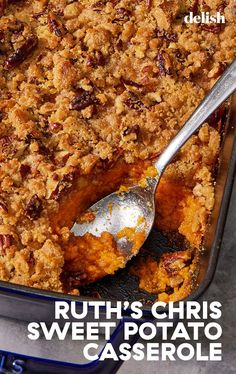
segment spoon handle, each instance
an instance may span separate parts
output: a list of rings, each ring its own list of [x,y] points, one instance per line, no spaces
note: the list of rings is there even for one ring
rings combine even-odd
[[[174,138],[172,140],[158,159],[155,164],[156,169],[157,168],[159,176],[161,175],[167,166],[171,161],[178,151],[195,132],[220,105],[236,90],[236,58],[231,65],[227,69],[222,76],[216,83],[201,103]]]

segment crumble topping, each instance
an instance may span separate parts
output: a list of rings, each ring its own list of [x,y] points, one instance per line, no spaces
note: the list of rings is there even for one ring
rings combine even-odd
[[[84,188],[80,178],[93,178],[114,166],[118,159],[122,159],[127,164],[134,164],[139,160],[153,159],[160,153],[188,118],[195,108],[235,56],[236,48],[235,6],[233,0],[222,1],[110,0],[84,0],[71,2],[67,0],[32,1],[0,0],[0,279],[39,288],[62,291],[61,273],[64,265],[65,251],[69,239],[68,226],[64,225],[55,228],[51,218],[60,210],[61,202],[75,186]],[[173,227],[189,240],[192,245],[198,248],[205,230],[207,217],[214,205],[214,192],[212,171],[219,151],[220,137],[217,127],[218,120],[214,117],[184,146],[166,172],[164,183],[182,184],[185,198],[180,199],[178,208],[183,218]],[[194,8],[195,12],[205,10],[214,12],[220,9],[226,18],[226,24],[216,28],[183,23],[183,16]],[[173,229],[167,218],[171,209],[166,203],[157,213],[157,225],[167,231]],[[107,192],[111,192],[119,182],[113,184],[110,180]],[[81,211],[89,205],[89,198],[85,203],[81,202]],[[159,200],[163,197],[160,186]]]

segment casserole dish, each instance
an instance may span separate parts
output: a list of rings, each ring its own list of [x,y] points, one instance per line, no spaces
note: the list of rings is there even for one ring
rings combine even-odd
[[[205,10],[204,0],[190,5],[189,1],[177,2],[148,1],[112,0],[96,1],[92,0],[76,1],[59,0],[24,2],[5,0],[0,2],[0,83],[1,88],[0,113],[1,130],[0,139],[1,178],[2,184],[0,207],[3,212],[4,226],[0,232],[0,249],[2,253],[0,267],[0,279],[26,286],[18,286],[1,282],[0,314],[28,321],[36,320],[52,322],[55,300],[75,300],[80,308],[85,300],[92,300],[97,294],[105,300],[145,300],[144,317],[150,319],[150,304],[157,296],[140,291],[134,275],[127,277],[126,269],[89,286],[96,278],[92,277],[98,268],[101,276],[113,273],[106,265],[112,251],[107,256],[108,241],[101,247],[91,245],[92,256],[86,256],[90,247],[82,244],[79,254],[75,250],[79,247],[70,233],[70,221],[75,221],[81,212],[73,211],[78,208],[86,209],[86,199],[108,193],[107,188],[121,173],[125,179],[130,176],[125,167],[137,159],[146,160],[162,150],[170,136],[175,132],[211,85],[234,57],[234,10],[232,2],[222,5],[228,25],[207,26],[183,25],[184,12]],[[233,169],[228,166],[233,147],[231,121],[228,116],[224,120],[225,133],[217,180],[216,203],[206,240],[204,254],[201,259],[199,278],[195,281],[199,286],[189,299],[196,299],[209,283],[214,271],[229,200]],[[209,136],[203,129],[203,134],[192,143],[191,152],[185,151],[183,157],[198,172],[199,155],[212,166],[212,156],[218,155],[220,136]],[[60,369],[52,361],[48,366],[28,360],[25,364],[27,372],[74,372],[80,369],[84,372],[112,372],[120,365],[112,361],[98,362],[77,366],[61,365]],[[76,286],[81,286],[80,298],[51,292],[53,290],[63,292],[61,277],[62,266],[66,273],[75,273]],[[172,252],[174,257],[178,248],[172,246],[154,230],[149,239],[150,252]],[[115,347],[122,341],[122,328],[130,313],[126,309],[124,317],[111,338]],[[201,211],[194,204],[183,228],[202,234],[190,220]],[[213,184],[211,183],[211,193],[204,194],[197,184],[196,196],[208,202],[208,211],[212,206]],[[172,297],[170,288],[164,287],[164,298]],[[178,168],[179,176],[185,175],[184,168]],[[119,157],[124,157],[126,165],[119,164]],[[209,181],[202,172],[199,180]],[[218,151],[209,154],[210,145]],[[187,296],[179,293],[178,301]],[[114,162],[115,173],[110,173]],[[71,285],[68,277],[64,284]],[[209,144],[205,153],[204,143]],[[99,262],[103,264],[100,268],[95,265]],[[92,319],[92,310],[87,319]]]
[[[228,107],[227,112],[222,120],[223,124],[222,143],[216,178],[215,194],[216,198],[214,208],[210,219],[201,257],[200,258],[200,269],[195,290],[185,301],[192,300],[197,300],[205,291],[211,282],[215,271],[227,214],[235,172],[236,162],[236,140],[235,135],[236,113],[236,95],[234,95]],[[53,321],[54,309],[54,301],[58,300],[75,301],[78,305],[78,309],[84,301],[94,300],[92,297],[84,296],[78,296],[78,297],[43,291],[4,282],[0,282],[0,315],[27,321],[44,321],[49,323]],[[26,373],[55,373],[60,371],[60,373],[74,373],[80,370],[84,373],[97,373],[102,372],[111,373],[116,371],[122,363],[109,360],[102,362],[96,361],[88,364],[78,365],[40,359],[18,355],[14,353],[10,354],[2,351],[2,354],[7,354],[9,362],[13,362],[16,356],[25,362]],[[122,286],[122,276],[120,283],[114,282],[111,284],[110,280],[105,280],[98,285],[100,292],[103,288],[103,300],[127,300],[131,301],[145,298],[154,301],[149,294],[139,294],[133,277],[128,284]],[[130,310],[125,310],[123,319],[116,328],[111,338],[111,341],[114,347],[118,346],[122,341],[123,324],[129,319]],[[150,305],[145,304],[143,308],[145,319],[151,319]],[[134,343],[139,337],[135,336],[130,343]],[[92,320],[92,312],[87,316],[88,320]],[[160,239],[155,239],[155,232],[151,237],[151,241]],[[123,275],[123,282],[127,281]]]

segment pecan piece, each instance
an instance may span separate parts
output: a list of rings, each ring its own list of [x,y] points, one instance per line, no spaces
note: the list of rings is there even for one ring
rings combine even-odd
[[[8,249],[12,244],[12,236],[8,234],[0,234],[0,254],[5,255],[6,253],[6,249]]]
[[[70,156],[70,153],[65,154],[63,157],[62,157],[59,159],[55,159],[55,162],[56,166],[60,167],[64,167],[66,164],[66,163]]]
[[[34,220],[39,218],[43,209],[43,206],[42,201],[38,196],[37,194],[36,194],[32,196],[26,207],[26,215],[27,215],[29,219]]]
[[[95,51],[93,56],[89,56],[87,60],[87,66],[94,68],[98,67],[99,66],[104,66],[106,61],[105,57],[104,56],[101,51]]]
[[[118,51],[121,51],[123,48],[123,43],[121,39],[118,39],[115,45],[115,49]]]
[[[157,37],[162,39],[168,42],[175,42],[177,40],[177,36],[176,33],[172,32],[169,32],[165,30],[157,29],[156,31],[156,35]]]
[[[26,1],[24,0],[8,0],[9,3],[14,4],[19,3],[23,3]]]
[[[73,100],[70,105],[70,109],[73,110],[82,110],[86,108],[91,105],[99,103],[98,102],[98,100],[93,96],[91,92],[81,89],[79,95],[76,96]]]
[[[32,18],[37,19],[44,15],[46,13],[43,11],[36,13],[32,15]]]
[[[42,140],[38,138],[38,137],[31,133],[30,133],[26,135],[25,142],[26,144],[30,145],[32,141],[36,141],[38,145],[38,153],[48,157],[48,158],[52,158],[52,154],[51,150],[50,150],[43,144]],[[47,136],[45,132],[44,134],[44,137]]]
[[[10,145],[12,140],[11,136],[6,135],[0,138],[0,147],[2,148],[6,147]]]
[[[8,1],[6,0],[0,0],[0,15],[4,15],[3,14],[8,4]]]
[[[61,123],[55,122],[54,123],[50,123],[49,126],[49,130],[53,132],[57,132],[61,130],[62,130],[63,126]]]
[[[175,53],[175,57],[176,59],[179,63],[183,63],[185,61],[186,57],[185,53],[181,50],[180,49],[176,49]]]
[[[106,1],[103,0],[95,2],[92,6],[93,10],[98,11],[102,10],[100,9],[102,8],[106,5]]]
[[[116,11],[116,16],[112,22],[113,23],[123,23],[128,21],[131,15],[131,13],[128,9],[122,8],[118,8]]]
[[[188,266],[190,265],[192,261],[191,257],[188,253],[182,252],[179,251],[179,252],[168,253],[163,255],[161,259],[162,266],[163,266],[165,270],[169,273],[173,273],[178,271],[182,269],[183,267]]]
[[[121,78],[121,83],[128,86],[132,86],[136,88],[141,88],[144,86],[140,84],[131,80],[128,80],[122,77]]]
[[[221,24],[201,24],[201,29],[204,31],[210,32],[215,34],[219,34],[221,30]]]
[[[146,5],[148,10],[150,10],[152,6],[152,0],[146,0]]]
[[[52,178],[54,181],[58,181],[59,179],[59,177],[57,173],[53,173]]]
[[[226,7],[226,3],[224,2],[219,5],[217,10],[222,14],[223,14]]]
[[[124,100],[125,105],[126,105],[131,109],[133,109],[137,111],[142,111],[144,107],[144,105],[142,101],[141,101],[137,95],[132,92],[129,92],[129,97],[125,99]]]
[[[193,15],[197,15],[198,11],[199,4],[199,0],[192,0],[191,3],[191,5],[189,7],[189,11],[194,13],[193,14]]]
[[[134,126],[130,127],[129,127],[125,130],[123,134],[125,135],[123,136],[126,136],[133,133],[137,135],[135,136],[138,136],[140,132],[140,128],[139,125],[135,124]]]
[[[46,93],[42,95],[42,102],[44,103],[46,102],[55,103],[56,95],[57,94]]]
[[[5,38],[4,31],[0,30],[0,42],[3,43]]]
[[[33,35],[26,39],[24,43],[9,56],[5,63],[5,65],[6,69],[11,69],[16,67],[24,61],[36,47],[38,43],[38,38],[34,35]]]
[[[207,122],[211,127],[217,128],[218,131],[220,127],[221,128],[223,122],[226,114],[226,110],[225,105],[222,105],[216,110],[208,117]]]
[[[164,76],[169,75],[171,75],[171,66],[170,61],[167,55],[162,52],[159,52],[157,56],[158,68],[159,66],[160,75]]]
[[[73,184],[76,174],[75,172],[72,172],[65,175],[64,176],[59,183],[58,183],[56,188],[52,193],[50,197],[50,198],[55,199],[57,200],[61,195],[64,192],[71,188]]]
[[[5,202],[1,197],[0,199],[0,208],[7,213],[8,212],[8,208],[6,203]]]
[[[38,141],[39,151],[38,149],[39,154],[46,156],[47,158],[52,160],[53,159],[53,155],[51,150],[44,145],[39,139]],[[45,134],[44,135],[45,137]]]
[[[21,175],[22,179],[24,179],[27,175],[28,174],[31,172],[31,169],[29,165],[25,164],[21,164],[19,171]]]
[[[118,5],[118,3],[122,0],[109,0],[112,4],[114,8],[116,5]]]
[[[66,30],[64,26],[60,20],[58,18],[53,12],[50,12],[48,15],[48,19],[47,19],[50,31],[54,33],[57,37],[62,37],[65,33]]]

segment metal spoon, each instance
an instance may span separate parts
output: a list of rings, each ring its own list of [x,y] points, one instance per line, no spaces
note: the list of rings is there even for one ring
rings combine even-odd
[[[91,222],[85,223],[75,223],[71,230],[75,236],[81,236],[88,232],[96,236],[100,236],[105,230],[114,236],[118,247],[127,262],[132,256],[136,254],[148,236],[153,226],[155,215],[155,205],[154,201],[156,188],[165,169],[179,150],[207,119],[236,89],[236,60],[233,62],[224,73],[178,133],[173,139],[158,159],[154,164],[157,170],[157,177],[146,177],[146,186],[142,187],[138,185],[131,187],[125,192],[115,192],[102,199],[89,208],[89,212],[94,212],[95,218]],[[133,228],[133,235],[125,235],[125,228]],[[139,236],[138,247],[135,241]],[[124,235],[119,234],[124,230]]]

